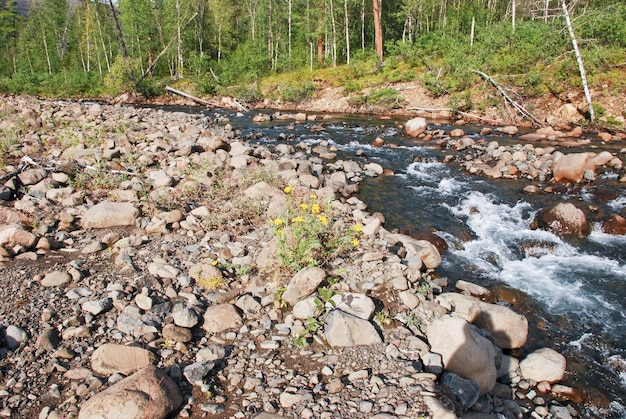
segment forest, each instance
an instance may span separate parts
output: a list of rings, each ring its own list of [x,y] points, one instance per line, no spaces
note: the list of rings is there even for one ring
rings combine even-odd
[[[463,92],[477,76],[469,70],[474,69],[507,78],[509,82],[523,87],[526,95],[538,95],[572,86],[580,86],[580,75],[564,19],[564,4],[569,12],[573,28],[591,84],[623,92],[626,63],[626,4],[622,1],[596,0],[247,0],[9,0],[0,0],[0,91],[69,97],[93,97],[131,91],[146,98],[163,93],[164,84],[176,83],[202,95],[229,94],[251,102],[269,94],[261,89],[263,79],[275,78],[274,94],[285,100],[298,100],[314,93],[321,73],[328,82],[355,91],[372,85],[415,80],[437,95]]]

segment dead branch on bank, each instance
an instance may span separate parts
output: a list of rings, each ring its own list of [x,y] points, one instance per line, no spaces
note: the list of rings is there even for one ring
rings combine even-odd
[[[406,108],[406,110],[418,111],[431,112],[437,112],[446,111],[470,118],[479,120],[498,125],[502,122],[497,120],[496,120],[465,112],[454,110],[451,108],[428,108],[412,107],[410,108]]]
[[[510,104],[524,117],[531,120],[534,123],[539,126],[545,126],[543,124],[521,105],[513,100],[508,95],[500,85],[492,78],[483,72],[476,70],[470,70],[489,82],[496,88],[506,101]]]
[[[186,98],[191,100],[196,103],[206,106],[211,106],[210,102],[200,98],[194,96],[188,93],[176,89],[166,85],[165,90],[167,91]]]

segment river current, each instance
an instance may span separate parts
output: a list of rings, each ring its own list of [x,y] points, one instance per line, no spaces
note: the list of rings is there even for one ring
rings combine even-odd
[[[531,222],[538,211],[561,202],[571,202],[580,207],[592,207],[598,216],[614,213],[626,216],[626,188],[617,184],[617,173],[606,172],[591,186],[565,189],[558,194],[525,195],[521,190],[531,182],[523,180],[494,180],[467,174],[458,165],[443,162],[443,151],[434,144],[406,137],[398,126],[407,119],[384,120],[372,116],[332,115],[332,119],[295,124],[285,120],[257,124],[252,122],[252,114],[238,114],[177,107],[165,109],[189,112],[201,112],[227,120],[245,139],[270,146],[281,142],[318,144],[323,142],[337,148],[337,159],[378,163],[395,174],[364,179],[358,197],[367,204],[370,212],[382,212],[386,218],[385,228],[424,232],[433,232],[445,239],[449,247],[436,274],[447,277],[452,285],[460,279],[481,284],[498,294],[514,295],[515,309],[529,317],[529,340],[523,348],[513,354],[520,358],[538,348],[548,346],[565,355],[567,359],[567,374],[563,383],[585,391],[588,407],[584,413],[590,417],[626,417],[626,237],[603,234],[597,222],[589,238],[582,240],[565,240],[547,231],[531,229]],[[502,145],[522,143],[516,137],[495,135],[485,139],[499,141]],[[481,126],[463,126],[465,132],[477,140]],[[429,129],[450,130],[456,128],[429,120]],[[376,137],[384,138],[386,145],[377,149],[371,145]]]

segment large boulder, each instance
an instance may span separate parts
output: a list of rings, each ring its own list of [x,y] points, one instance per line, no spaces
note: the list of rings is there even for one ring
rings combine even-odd
[[[595,167],[594,163],[589,159],[589,155],[586,153],[572,153],[570,154],[564,155],[555,162],[552,167],[554,180],[561,182],[578,182],[582,180],[586,170],[594,171]]]
[[[368,321],[344,312],[340,310],[331,310],[327,315],[324,322],[324,334],[329,344],[334,347],[348,347],[360,345],[369,345],[382,343],[382,339],[373,325]]]
[[[482,302],[478,298],[462,294],[454,293],[442,293],[437,298],[437,302],[454,310],[455,315],[489,332],[495,344],[499,347],[505,349],[512,349],[522,347],[526,341],[528,336],[528,322],[525,316],[516,313],[508,307],[501,305]]]
[[[591,226],[587,220],[584,212],[571,203],[561,203],[547,211],[543,211],[538,215],[537,224],[539,227],[545,229],[561,236],[574,236],[583,237],[589,235],[591,231]]]
[[[618,214],[613,214],[602,224],[602,230],[604,233],[616,235],[622,235],[626,234],[626,219]]]
[[[546,381],[551,383],[560,381],[564,376],[566,368],[566,360],[564,356],[550,348],[541,348],[530,354],[526,358],[520,362],[520,369],[523,378],[539,382]]]
[[[309,268],[305,268],[296,273],[287,286],[281,299],[292,306],[302,299],[312,294],[324,280],[327,275],[323,269],[316,267]]]
[[[131,203],[117,202],[112,202],[104,201],[90,208],[83,214],[81,222],[83,229],[94,229],[118,227],[134,226],[137,218],[139,214],[139,210]]]
[[[491,335],[494,343],[499,347],[505,349],[512,349],[521,348],[525,343],[528,337],[528,321],[526,317],[515,312],[509,308],[501,305],[495,304],[481,303],[479,315],[474,323],[479,327],[488,331]]]
[[[492,343],[478,333],[476,329],[466,321],[460,318],[447,315],[433,321],[427,328],[427,336],[431,348],[431,352],[441,354],[445,370],[452,372],[464,378],[472,380],[479,386],[481,395],[491,391],[495,385],[496,381],[495,351]]]
[[[81,406],[78,419],[90,419],[94,418],[111,419],[142,419],[147,417],[154,418],[163,418],[167,417],[181,406],[183,399],[177,384],[162,370],[152,366],[148,366],[115,384],[109,388],[93,396]]]
[[[26,230],[20,224],[7,224],[9,225],[0,226],[0,246],[4,246],[8,248],[18,245],[24,246],[26,248],[32,248],[36,244],[38,239],[36,235]]]
[[[425,132],[427,125],[425,118],[419,117],[410,120],[406,122],[405,127],[406,132],[408,136],[412,137],[416,137]]]
[[[375,304],[372,299],[364,294],[352,293],[349,292],[345,293],[336,294],[331,298],[334,303],[335,307],[344,312],[355,316],[365,320],[370,320],[375,312]]]
[[[408,256],[418,256],[423,262],[427,269],[436,269],[441,263],[441,256],[436,246],[429,241],[415,239],[409,236],[401,234],[392,235],[392,239],[396,242],[400,241],[406,250]]]

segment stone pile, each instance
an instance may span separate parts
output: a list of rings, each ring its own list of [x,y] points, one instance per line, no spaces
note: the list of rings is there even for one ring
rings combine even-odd
[[[576,390],[557,384],[566,369],[564,358],[550,349],[540,349],[520,362],[502,352],[523,346],[529,329],[526,319],[507,307],[482,301],[489,292],[473,284],[459,282],[459,293],[442,292],[446,281],[434,275],[442,257],[433,243],[385,230],[382,215],[368,213],[365,204],[353,196],[362,178],[382,174],[380,165],[336,160],[329,144],[256,146],[237,139],[230,126],[218,127],[206,116],[95,104],[6,97],[0,106],[0,130],[20,133],[20,139],[4,157],[2,205],[0,209],[1,290],[0,339],[0,412],[2,416],[51,418],[70,417],[253,417],[353,418],[472,417],[570,417],[578,414],[569,402]],[[354,247],[319,266],[292,272],[281,265],[277,240],[269,223],[280,215],[294,196],[311,196],[327,205],[335,224],[358,225],[362,233]]]

